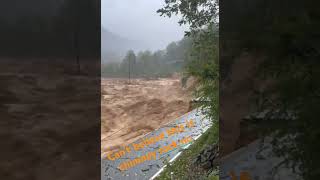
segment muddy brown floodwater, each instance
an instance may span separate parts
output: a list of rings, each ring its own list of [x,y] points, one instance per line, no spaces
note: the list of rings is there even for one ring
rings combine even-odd
[[[183,89],[179,78],[167,78],[163,79],[149,80],[138,79],[132,80],[130,85],[127,79],[102,79],[102,85],[101,113],[102,117],[101,128],[101,145],[102,155],[107,152],[117,150],[122,146],[127,145],[133,142],[149,132],[150,132],[186,113],[190,110],[191,91],[184,88]]]

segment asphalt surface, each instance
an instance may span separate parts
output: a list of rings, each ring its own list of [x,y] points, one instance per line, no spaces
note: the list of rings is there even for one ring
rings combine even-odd
[[[101,173],[102,180],[142,180],[155,178],[168,163],[173,161],[180,155],[182,150],[187,148],[197,139],[212,125],[210,121],[204,117],[204,115],[197,109],[186,114],[172,122],[144,136],[144,137],[129,145],[129,151],[122,153],[120,158],[116,158],[115,153],[110,154],[109,159],[106,154],[101,161]],[[150,145],[136,151],[133,144],[141,143],[144,139],[148,139],[152,137],[160,137],[161,133],[165,136],[160,140]],[[173,133],[172,128],[184,126],[183,131],[177,132],[170,136],[169,135],[168,130]],[[137,158],[145,160],[142,161],[132,161]],[[132,162],[138,162],[133,167]],[[131,163],[132,166],[124,166],[125,163],[127,165]],[[150,154],[157,155],[152,157]],[[125,168],[121,170],[121,167],[127,167]],[[170,147],[165,149],[162,147]],[[174,130],[180,129],[178,128]]]
[[[221,159],[220,166],[220,180],[246,179],[244,176],[247,176],[247,179],[255,180],[300,180],[299,176],[293,173],[292,170],[284,166],[280,166],[276,168],[283,159],[274,155],[272,151],[272,147],[270,143],[270,139],[268,138],[264,140],[266,141],[258,140],[242,148]]]

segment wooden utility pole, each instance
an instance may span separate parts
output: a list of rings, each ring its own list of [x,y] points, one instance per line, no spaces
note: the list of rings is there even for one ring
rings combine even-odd
[[[129,70],[129,85],[131,82],[131,72],[130,63],[131,65],[130,61],[131,57],[128,58]]]
[[[75,53],[77,68],[77,73],[80,74],[81,70],[80,61],[80,57],[79,52],[80,54],[79,47],[79,22],[80,24],[79,17],[79,13],[77,12],[76,11],[75,16],[74,37],[74,43]]]
[[[81,74],[80,73],[81,69],[80,64],[79,49],[79,44],[78,44],[79,42],[78,37],[79,39],[78,31],[77,27],[74,34],[74,41],[75,53],[76,59],[77,69],[77,73]]]

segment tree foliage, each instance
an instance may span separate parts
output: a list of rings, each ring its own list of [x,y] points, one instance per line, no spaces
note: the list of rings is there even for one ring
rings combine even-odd
[[[204,27],[206,27],[210,24],[214,24],[217,20],[218,16],[218,12],[219,8],[218,3],[220,2],[213,0],[166,0],[165,2],[165,6],[157,11],[162,16],[164,15],[170,17],[174,15],[182,14],[182,18],[180,19],[179,24],[186,24],[190,25],[191,30],[200,29]]]
[[[320,144],[316,143],[320,136],[320,124],[318,118],[318,110],[320,107],[320,83],[319,79],[320,71],[319,57],[320,53],[319,42],[320,19],[319,3],[314,1],[284,0],[279,1],[249,0],[244,3],[237,3],[236,0],[231,0],[226,3],[232,13],[225,13],[224,20],[226,21],[223,38],[224,42],[223,46],[230,49],[231,56],[236,56],[244,52],[256,55],[262,56],[263,61],[260,65],[259,74],[261,78],[273,81],[272,85],[268,86],[266,91],[262,92],[259,97],[261,104],[260,109],[270,111],[266,117],[267,122],[267,126],[259,127],[258,131],[264,132],[264,135],[268,135],[272,132],[274,136],[273,145],[275,153],[280,156],[285,157],[284,163],[290,166],[303,176],[304,179],[318,179],[320,176],[320,164],[318,160],[320,157]],[[274,118],[270,119],[270,115],[278,117],[288,116],[288,118]]]
[[[168,45],[165,50],[159,50],[154,52],[148,51],[150,50],[142,51],[138,52],[136,56],[136,61],[134,65],[132,65],[133,71],[132,77],[137,77],[135,78],[144,77],[165,77],[170,76],[174,73],[179,73],[185,65],[190,57],[190,52],[192,44],[192,39],[187,37],[178,42],[173,42]],[[116,63],[110,63],[103,65],[102,70],[102,75],[106,77],[127,77],[128,71],[128,66],[126,65],[127,57],[125,57],[119,65],[115,66]]]
[[[181,24],[190,24],[190,31],[186,32],[186,36],[192,38],[192,45],[191,52],[184,70],[185,75],[183,79],[184,83],[189,77],[195,77],[198,83],[194,91],[195,98],[199,104],[198,104],[206,116],[208,118],[213,121],[213,127],[211,127],[209,131],[210,137],[201,137],[204,139],[214,139],[214,142],[209,143],[218,143],[219,139],[218,109],[219,101],[219,34],[217,21],[219,10],[218,1],[210,0],[165,0],[166,5],[161,9],[157,11],[162,15],[170,17],[173,15],[181,14],[183,18],[178,22]]]
[[[219,89],[218,85],[219,73],[219,62],[218,58],[219,56],[218,43],[219,45],[218,36],[218,26],[217,21],[219,10],[218,1],[210,0],[165,0],[165,6],[157,11],[162,16],[169,16],[181,14],[182,18],[180,19],[179,24],[190,24],[190,31],[185,34],[193,39],[193,44],[191,56],[185,69],[186,78],[192,76],[198,79],[199,83],[199,87],[195,91],[195,97],[201,102],[200,105],[209,119],[218,121],[218,93]]]

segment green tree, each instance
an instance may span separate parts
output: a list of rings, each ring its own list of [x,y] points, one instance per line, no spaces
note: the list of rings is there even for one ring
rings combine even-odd
[[[261,109],[268,109],[281,115],[286,114],[289,118],[282,119],[276,118],[272,120],[268,119],[268,125],[258,128],[264,135],[268,135],[272,132],[275,138],[273,142],[274,152],[278,155],[286,158],[283,163],[290,165],[294,169],[298,168],[304,179],[318,179],[320,175],[319,153],[320,149],[319,143],[315,143],[320,137],[320,124],[318,118],[318,110],[320,106],[319,94],[320,90],[319,74],[320,70],[319,57],[319,30],[320,26],[318,5],[315,1],[284,0],[278,1],[250,0],[245,3],[240,3],[235,0],[229,0],[225,2],[225,8],[232,11],[232,13],[224,13],[224,21],[229,23],[224,25],[223,47],[228,47],[228,52],[231,57],[237,56],[241,53],[245,52],[255,55],[258,53],[263,56],[263,63],[260,64],[260,73],[267,79],[272,79],[274,83],[264,93],[266,97],[276,97],[270,104],[270,99],[265,99],[261,96],[265,101],[262,105]],[[172,1],[166,1],[165,7],[157,12],[170,17],[173,14],[181,13],[182,17],[181,24],[189,23],[191,26],[191,30],[188,34],[195,34],[193,31],[198,32],[211,25],[215,22],[217,16],[218,8],[212,0],[174,0]],[[211,77],[211,73],[207,73],[206,68],[201,68],[203,73],[196,72],[201,77]],[[203,59],[200,53],[197,58]],[[201,44],[205,42],[200,40]],[[269,114],[266,118],[270,118]]]
[[[211,0],[175,0],[171,1],[165,1],[166,5],[161,9],[157,11],[162,15],[170,17],[174,14],[181,14],[183,18],[178,22],[181,24],[190,24],[190,31],[186,33],[187,38],[185,38],[185,42],[181,42],[180,47],[189,44],[186,42],[191,41],[192,45],[190,49],[190,53],[180,53],[188,56],[183,58],[186,60],[185,71],[185,75],[182,80],[183,84],[190,76],[195,77],[198,81],[198,85],[195,90],[194,94],[199,103],[199,106],[207,117],[213,122],[213,127],[209,129],[210,136],[206,137],[205,142],[210,144],[219,142],[219,126],[218,122],[219,88],[219,51],[218,47],[219,43],[219,35],[218,26],[216,21],[218,16],[218,2]],[[178,52],[184,49],[188,49],[190,48],[181,48]],[[207,148],[203,146],[199,149]],[[177,60],[180,56],[176,56]]]
[[[239,3],[235,0],[227,0],[224,5],[233,13],[224,13],[224,21],[230,22],[224,26],[223,47],[228,47],[229,55],[235,57],[244,52],[257,57],[261,62],[259,66],[258,74],[261,78],[272,82],[264,91],[260,92],[257,97],[261,103],[258,109],[271,111],[265,116],[266,123],[262,123],[255,126],[259,132],[263,132],[262,136],[273,134],[274,136],[272,144],[275,153],[280,156],[285,158],[282,164],[287,164],[302,175],[305,180],[319,179],[320,175],[320,163],[318,160],[320,157],[320,147],[319,143],[315,143],[320,137],[320,127],[318,111],[320,107],[320,83],[319,79],[320,71],[319,50],[320,32],[320,11],[318,10],[319,2],[294,0],[290,1],[284,0],[276,1],[250,0],[245,3]],[[284,116],[288,118],[280,118]]]
[[[211,120],[217,120],[218,100],[218,87],[219,71],[218,67],[219,62],[218,57],[218,27],[217,23],[218,11],[218,1],[210,0],[176,0],[172,1],[164,1],[166,2],[165,6],[157,11],[162,16],[166,16],[170,17],[173,15],[182,14],[182,18],[180,19],[179,24],[190,24],[190,31],[185,34],[193,39],[192,53],[187,65],[186,66],[186,79],[191,76],[196,77],[199,82],[199,87],[195,91],[195,97],[201,101],[200,105],[207,115]],[[170,45],[167,49],[177,48],[174,45]]]
[[[193,40],[192,38],[184,37],[181,41],[170,43],[165,50],[159,50],[155,52],[152,52],[148,50],[138,52],[136,58],[136,63],[130,63],[131,77],[167,77],[177,72],[181,72],[183,67],[185,63],[189,61],[190,57],[190,52],[192,48],[192,44]],[[128,58],[127,57],[123,59],[117,74],[114,71],[113,76],[127,77],[129,72]],[[103,66],[103,68],[105,71],[103,75],[109,76],[111,72],[109,66],[113,64],[109,63]],[[127,55],[134,53],[132,52],[128,52]],[[108,72],[110,73],[106,73],[106,69],[109,69]]]
[[[123,69],[127,69],[128,70],[124,72],[127,72],[129,80],[129,84],[131,81],[131,76],[135,74],[134,70],[135,71],[136,60],[136,56],[133,50],[129,50],[126,55],[122,63],[122,67]]]
[[[100,57],[100,38],[99,36],[96,36],[97,32],[100,32],[100,17],[98,9],[99,9],[99,0],[65,0],[62,5],[56,18],[55,26],[56,36],[57,41],[60,46],[64,47],[63,55],[69,57],[74,57],[76,64],[78,74],[81,70],[80,57],[96,57]]]

